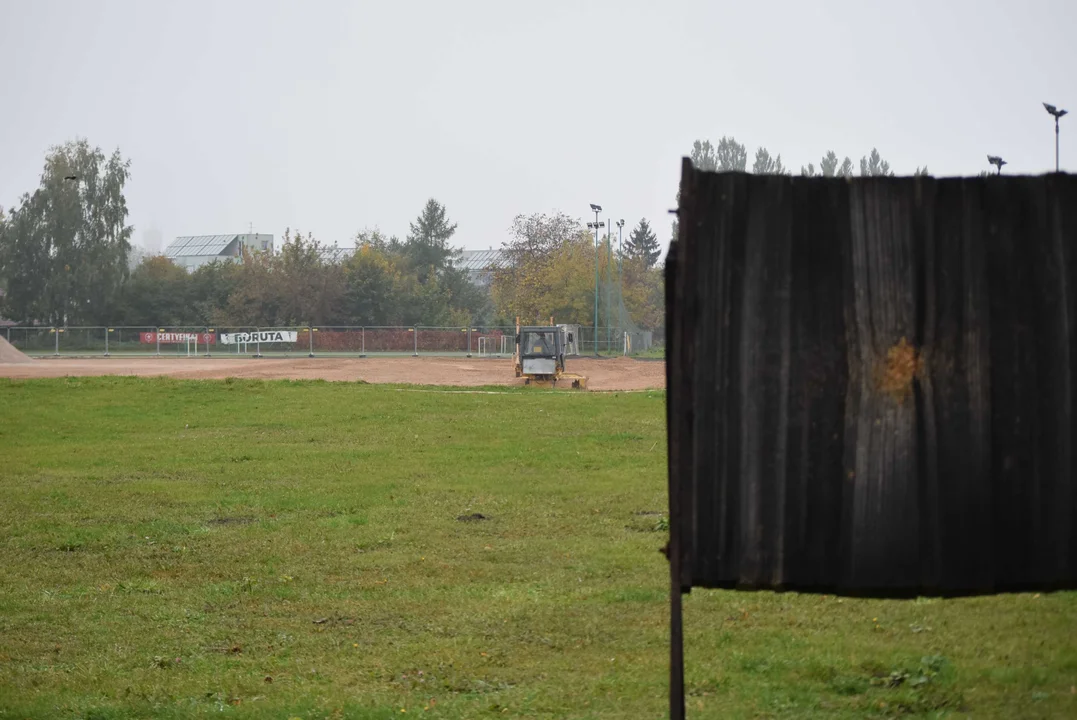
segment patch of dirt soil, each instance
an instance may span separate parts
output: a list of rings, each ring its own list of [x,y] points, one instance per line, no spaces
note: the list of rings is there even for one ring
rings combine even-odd
[[[474,522],[483,521],[489,519],[488,517],[480,513],[473,513],[469,515],[462,515],[457,517],[456,519],[461,522]]]
[[[360,381],[378,383],[472,387],[522,385],[522,379],[515,378],[511,359],[470,359],[429,357],[413,358],[292,358],[288,359],[218,358],[65,358],[34,360],[27,359],[25,364],[0,362],[0,377],[21,378],[116,375],[139,376],[167,376],[185,379],[322,379],[332,381]],[[566,359],[567,372],[587,377],[587,390],[620,391],[665,388],[665,363],[621,358],[609,360]]]
[[[5,338],[0,337],[0,364],[32,364],[34,361],[9,343]]]

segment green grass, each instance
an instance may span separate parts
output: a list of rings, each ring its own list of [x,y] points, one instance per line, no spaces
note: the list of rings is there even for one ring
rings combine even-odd
[[[95,378],[0,383],[0,718],[360,718],[421,717],[664,718],[667,686],[667,564],[661,553],[665,499],[664,394],[597,394],[502,389],[495,393],[427,392],[360,384]],[[1069,593],[942,601],[857,601],[814,596],[694,591],[685,600],[689,717],[1077,717],[1077,595]],[[456,518],[476,513],[489,519],[463,523]]]

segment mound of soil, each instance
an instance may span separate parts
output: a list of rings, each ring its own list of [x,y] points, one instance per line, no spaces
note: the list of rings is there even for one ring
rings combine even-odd
[[[0,363],[9,364],[15,364],[32,363],[33,361],[27,356],[13,346],[4,338],[0,336]]]
[[[457,520],[461,522],[476,522],[486,520],[490,518],[480,513],[474,513],[469,515],[462,515],[457,517]]]

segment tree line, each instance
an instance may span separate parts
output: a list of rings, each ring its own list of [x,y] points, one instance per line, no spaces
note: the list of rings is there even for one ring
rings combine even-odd
[[[722,136],[716,144],[706,140],[695,140],[689,157],[695,167],[701,170],[723,172],[747,172],[748,152],[746,146],[730,136]],[[806,177],[852,177],[856,174],[853,162],[847,155],[842,159],[831,149],[823,155],[817,168],[813,162],[801,167],[799,175]],[[793,174],[783,163],[780,154],[774,156],[762,145],[756,151],[751,171],[755,174],[788,175]],[[872,148],[871,152],[861,157],[859,167],[859,176],[894,176],[889,163],[883,159],[877,148]],[[917,176],[927,176],[929,172],[926,166],[916,168],[913,174]],[[673,220],[671,237],[675,239],[678,233],[678,223]]]
[[[602,282],[624,287],[624,307],[640,326],[653,328],[662,324],[660,243],[644,218],[629,235],[623,248],[600,246],[579,221],[562,214],[518,216],[503,247],[505,263],[489,268],[490,283],[485,287],[472,283],[451,243],[457,229],[442,204],[430,198],[402,240],[368,229],[355,235],[356,251],[339,261],[309,233],[286,230],[278,253],[244,250],[240,262],[214,261],[189,272],[162,255],[146,257],[132,267],[131,228],[123,192],[131,164],[117,152],[108,157],[82,139],[50,150],[38,190],[24,196],[9,213],[0,212],[0,315],[22,324],[67,325],[191,326],[410,325],[447,326],[510,324],[516,316],[537,319],[554,315],[559,322],[592,324],[596,257],[600,258]]]

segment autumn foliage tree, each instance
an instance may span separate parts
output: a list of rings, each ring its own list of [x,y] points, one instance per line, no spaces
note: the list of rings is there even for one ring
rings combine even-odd
[[[593,275],[588,283],[582,276],[594,271],[594,247],[590,236],[578,221],[562,213],[518,215],[510,230],[510,239],[502,248],[505,258],[505,265],[494,270],[491,295],[499,316],[508,323],[516,317],[527,323],[541,322],[552,315],[566,322],[579,322],[580,310],[585,307],[578,296],[594,289]]]
[[[512,322],[517,315],[525,323],[546,322],[552,315],[557,322],[594,326],[595,305],[595,266],[597,261],[599,278],[621,289],[625,306],[635,324],[651,329],[661,327],[664,310],[660,269],[656,268],[647,252],[621,260],[606,249],[604,237],[596,250],[595,239],[579,222],[561,213],[550,215],[541,214],[516,217],[511,232],[511,239],[503,248],[507,261],[506,265],[495,270],[491,293],[498,316],[504,322]],[[599,327],[607,322],[605,292],[601,287]]]

